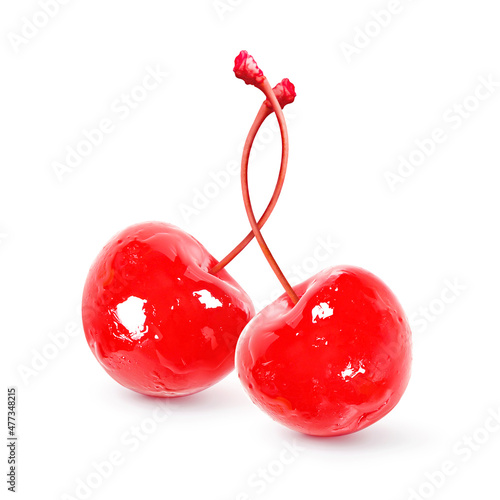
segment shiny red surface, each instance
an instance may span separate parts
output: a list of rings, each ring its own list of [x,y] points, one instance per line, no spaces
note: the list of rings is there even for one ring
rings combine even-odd
[[[175,226],[158,222],[149,222],[132,226],[113,237],[100,253],[91,268],[84,288],[82,308],[83,322],[86,338],[93,353],[109,375],[125,387],[147,395],[168,397],[191,394],[211,386],[230,372],[234,366],[234,351],[239,334],[255,312],[251,300],[224,269],[215,276],[208,273],[216,261],[198,241]]]
[[[286,294],[258,313],[241,334],[236,351],[236,362],[239,378],[253,402],[278,422],[303,433],[320,436],[330,436],[351,433],[367,427],[391,411],[400,399],[409,381],[411,364],[411,332],[405,315],[395,296],[379,278],[364,270],[353,267],[335,267],[324,270],[314,277],[294,288],[301,300],[294,306]]]

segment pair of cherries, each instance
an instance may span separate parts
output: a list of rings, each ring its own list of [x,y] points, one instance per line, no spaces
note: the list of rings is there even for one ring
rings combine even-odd
[[[266,97],[252,125],[244,147],[241,172],[243,199],[252,230],[231,253],[219,262],[194,238],[175,226],[161,222],[147,222],[132,226],[114,236],[100,253],[91,268],[85,284],[82,305],[83,327],[91,350],[108,374],[123,386],[146,395],[164,397],[186,396],[208,388],[223,378],[236,366],[240,380],[253,402],[280,423],[306,434],[328,436],[347,434],[364,428],[386,415],[399,401],[409,381],[411,361],[411,334],[407,319],[396,297],[380,279],[365,270],[349,266],[331,267],[292,288],[276,263],[260,231],[273,210],[281,191],[288,163],[288,136],[282,108],[295,99],[294,85],[286,78],[273,89],[251,56],[243,50],[235,60],[235,75],[264,93]],[[249,156],[255,136],[265,120],[273,111],[279,121],[282,143],[281,168],[272,198],[259,221],[255,218],[250,199],[247,176]],[[247,246],[254,236],[257,240],[273,270],[285,289],[284,294],[256,315],[250,298],[227,272],[224,267]]]

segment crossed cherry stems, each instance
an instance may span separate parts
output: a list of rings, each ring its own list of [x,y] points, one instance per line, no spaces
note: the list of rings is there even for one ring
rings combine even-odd
[[[211,274],[216,274],[235,258],[248,244],[254,236],[270,265],[286,292],[294,303],[298,303],[298,297],[279,267],[261,233],[261,229],[267,221],[275,207],[280,195],[285,180],[288,162],[289,150],[288,132],[283,110],[286,105],[292,103],[296,97],[295,88],[289,79],[284,79],[273,88],[251,55],[246,51],[241,51],[235,60],[234,70],[236,77],[243,80],[247,85],[251,85],[262,91],[266,97],[256,116],[246,139],[242,154],[241,171],[241,181],[242,191],[245,208],[252,230],[232,251],[210,270]],[[258,223],[255,217],[250,198],[248,182],[248,169],[250,153],[257,133],[268,116],[274,112],[277,118],[280,130],[282,145],[281,165],[276,185],[270,201]]]

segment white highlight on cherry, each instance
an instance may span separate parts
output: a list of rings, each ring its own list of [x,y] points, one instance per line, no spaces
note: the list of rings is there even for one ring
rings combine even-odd
[[[202,290],[193,292],[193,296],[198,298],[201,304],[205,305],[206,309],[210,309],[215,308],[222,307],[222,302],[217,299],[207,290]]]
[[[320,303],[320,304],[315,306],[312,310],[312,321],[313,323],[317,323],[317,319],[324,319],[333,315],[333,308],[330,308],[329,304],[325,302]]]
[[[147,331],[147,326],[144,331],[144,326],[146,319],[146,315],[144,311],[144,304],[148,301],[131,295],[127,300],[117,305],[116,309],[114,313],[117,318],[120,322],[130,333],[131,339],[136,340],[142,338]]]
[[[355,373],[351,363],[352,362],[349,362],[346,368],[341,373],[342,378],[345,380],[347,377],[353,379],[357,374],[361,373],[362,374],[366,372],[366,371],[362,362],[359,363],[359,367],[357,371]]]

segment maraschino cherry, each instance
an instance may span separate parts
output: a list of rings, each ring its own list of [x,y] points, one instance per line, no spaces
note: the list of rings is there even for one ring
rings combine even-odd
[[[175,226],[160,222],[148,222],[132,226],[113,237],[100,253],[90,270],[83,292],[83,325],[90,348],[107,373],[123,386],[146,395],[169,397],[191,394],[211,386],[232,370],[235,345],[240,332],[254,313],[252,301],[223,268],[216,276],[208,272],[218,262],[196,239]]]
[[[233,369],[236,342],[242,330],[255,313],[250,298],[223,268],[253,239],[253,231],[219,263],[196,239],[173,225],[161,222],[148,222],[134,225],[115,235],[102,250],[91,267],[84,288],[82,304],[83,327],[90,348],[107,373],[123,386],[146,395],[166,397],[182,396],[198,392],[216,383]],[[293,101],[293,86],[286,79],[273,90],[279,96],[270,103],[268,98],[259,112],[248,139],[252,142],[259,127],[267,115]],[[287,163],[288,145],[286,139],[283,143],[282,164],[277,184],[270,202],[257,225],[262,228],[272,211],[280,194]]]
[[[351,433],[369,426],[391,411],[400,399],[409,381],[411,364],[411,331],[405,314],[396,297],[380,279],[365,270],[350,266],[340,266],[326,269],[294,288],[290,286],[267,246],[254,215],[249,195],[247,173],[251,142],[247,141],[244,149],[241,172],[243,197],[249,221],[256,238],[272,268],[287,292],[255,316],[247,325],[239,338],[236,351],[236,364],[239,377],[251,400],[275,420],[296,431],[317,436],[331,436]],[[235,63],[235,73],[246,82],[269,94],[269,85],[252,57],[243,51]],[[281,110],[276,113],[279,120],[284,120]]]

